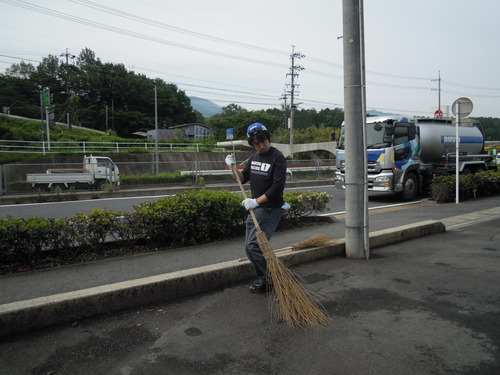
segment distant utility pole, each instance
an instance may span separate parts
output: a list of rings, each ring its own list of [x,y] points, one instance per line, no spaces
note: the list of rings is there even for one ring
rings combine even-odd
[[[280,99],[280,100],[284,100],[284,104],[282,106],[284,114],[284,128],[286,131],[287,127],[287,109],[288,111],[287,104],[287,99],[288,97],[286,91],[281,98]]]
[[[296,88],[300,87],[294,82],[298,76],[298,72],[304,70],[303,66],[296,65],[296,60],[304,58],[305,56],[301,54],[294,51],[294,46],[292,46],[292,54],[290,55],[291,63],[290,72],[286,75],[291,77],[291,83],[287,86],[290,86],[290,115],[289,119],[290,137],[290,146],[293,159],[294,130],[293,126],[294,120],[294,113],[298,104],[295,103]]]
[[[65,56],[66,58],[66,85],[67,105],[67,120],[68,128],[71,129],[70,116],[70,103],[69,82],[69,59],[74,59],[76,56],[69,53],[68,47],[67,49],[66,47],[66,52],[61,54],[61,57]]]
[[[438,71],[438,79],[434,79],[431,81],[436,82],[437,80],[438,84],[438,88],[436,89],[432,89],[432,91],[438,91],[438,109],[439,113],[443,113],[441,111],[441,84],[440,71]]]

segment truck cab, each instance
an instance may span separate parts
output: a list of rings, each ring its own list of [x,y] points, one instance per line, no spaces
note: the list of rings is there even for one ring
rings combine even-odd
[[[106,183],[110,183],[119,186],[120,184],[119,175],[120,177],[119,169],[111,159],[107,157],[97,157],[90,155],[92,156],[85,156],[83,162],[84,170],[92,174],[97,184],[103,185]],[[104,186],[95,186],[98,188]]]

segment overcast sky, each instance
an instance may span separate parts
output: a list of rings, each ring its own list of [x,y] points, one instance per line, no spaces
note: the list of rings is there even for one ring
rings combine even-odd
[[[129,70],[175,84],[188,95],[208,99],[222,106],[235,103],[250,110],[279,107],[285,102],[280,99],[288,89],[291,50],[306,56],[296,61],[303,69],[297,78],[299,108],[344,108],[343,77],[342,0],[336,0],[113,0],[0,0],[0,72],[23,59],[37,65],[45,56],[69,53],[77,55],[85,48],[91,49],[101,61],[122,64]],[[364,0],[367,97],[367,108],[411,116],[432,116],[438,105],[438,73],[441,78],[441,106],[445,114],[456,98],[467,97],[474,103],[472,117],[500,117],[500,0]]]

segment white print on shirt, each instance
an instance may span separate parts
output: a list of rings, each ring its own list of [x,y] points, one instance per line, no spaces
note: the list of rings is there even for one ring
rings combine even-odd
[[[267,172],[271,168],[271,164],[267,163],[264,163],[256,161],[252,161],[251,164],[251,170],[258,171]]]

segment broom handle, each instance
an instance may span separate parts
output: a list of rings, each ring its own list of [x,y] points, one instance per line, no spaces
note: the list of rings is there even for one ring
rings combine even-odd
[[[234,164],[233,163],[232,170],[233,174],[235,178],[238,183],[243,196],[246,200],[247,196],[245,190],[238,174],[236,165]],[[257,232],[260,232],[261,230],[260,226],[256,217],[253,209],[250,209],[249,211],[255,226]]]

